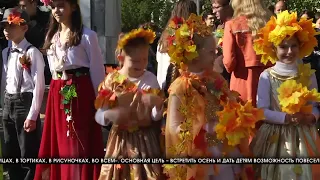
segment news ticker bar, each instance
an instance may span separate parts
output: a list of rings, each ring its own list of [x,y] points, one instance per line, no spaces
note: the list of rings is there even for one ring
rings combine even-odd
[[[158,158],[139,158],[141,159],[135,158],[124,158],[120,159],[108,158],[0,158],[0,164],[14,164],[18,163],[23,164],[320,164],[320,158],[172,158],[168,159]]]

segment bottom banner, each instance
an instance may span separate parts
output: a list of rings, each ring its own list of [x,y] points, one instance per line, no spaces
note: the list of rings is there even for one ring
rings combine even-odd
[[[120,159],[108,158],[0,158],[0,164],[13,164],[17,163],[22,164],[320,164],[320,158],[173,158],[169,159],[157,158],[146,158],[142,159],[136,158],[124,158]]]

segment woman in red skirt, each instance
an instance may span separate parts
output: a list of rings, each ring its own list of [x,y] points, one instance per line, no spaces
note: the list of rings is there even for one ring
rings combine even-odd
[[[46,50],[52,75],[46,110],[44,126],[39,155],[40,158],[81,158],[104,157],[101,127],[95,122],[94,117],[95,112],[94,103],[99,83],[104,79],[105,74],[102,56],[99,46],[96,33],[87,28],[83,27],[81,19],[81,13],[77,0],[54,0],[50,2],[52,9],[52,13],[49,28],[44,46],[44,50]],[[36,170],[35,180],[95,180],[99,177],[101,165],[95,164],[38,164]]]

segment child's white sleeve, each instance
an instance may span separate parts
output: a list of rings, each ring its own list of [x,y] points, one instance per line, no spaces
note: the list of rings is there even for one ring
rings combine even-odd
[[[257,98],[257,107],[260,108],[264,109],[264,111],[265,121],[269,123],[276,124],[285,124],[285,119],[286,113],[281,112],[277,111],[270,110],[271,102],[270,98],[272,95],[271,85],[270,82],[269,77],[269,73],[266,71],[264,71],[260,76],[258,85]]]
[[[26,119],[36,121],[38,118],[40,111],[42,105],[45,88],[45,83],[44,70],[45,64],[43,58],[43,56],[39,50],[34,47],[32,47],[27,53],[27,54],[31,59],[32,64],[31,65],[31,71],[30,76],[32,79],[34,85],[32,102],[28,113]]]
[[[111,123],[110,122],[107,118],[106,120],[104,115],[105,113],[108,109],[109,108],[99,108],[96,113],[95,115],[95,119],[97,123],[103,126],[107,126]]]
[[[150,86],[151,88],[160,89],[160,87],[157,80],[157,77],[150,72],[145,73],[147,74],[148,78],[146,78],[146,81],[150,83]],[[153,121],[157,121],[161,119],[162,118],[164,109],[162,105],[161,109],[157,109],[156,107],[153,107],[151,113],[151,117]]]
[[[87,33],[85,37],[86,37],[86,45],[85,49],[90,61],[90,75],[91,79],[95,92],[96,96],[97,94],[98,88],[100,83],[104,80],[105,74],[104,62],[99,44],[97,35],[94,31],[90,31],[90,33]]]

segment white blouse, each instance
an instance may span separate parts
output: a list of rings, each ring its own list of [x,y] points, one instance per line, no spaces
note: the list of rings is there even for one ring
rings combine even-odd
[[[285,119],[286,113],[277,111],[274,111],[270,110],[271,100],[270,101],[271,90],[271,86],[269,77],[269,73],[266,69],[265,71],[261,73],[258,85],[257,98],[257,107],[259,108],[263,108],[264,110],[264,115],[266,119],[265,121],[269,123],[276,124],[285,124]],[[275,66],[271,68],[280,75],[285,76],[291,76],[296,75],[298,71],[297,66],[298,63],[292,64],[288,64],[282,63],[277,61],[275,65]],[[318,89],[317,82],[315,74],[314,73],[311,77],[311,84],[309,88],[310,89],[314,89],[314,88]],[[317,107],[315,102],[312,114],[316,117],[314,118],[318,119],[319,117],[319,111]]]
[[[166,85],[166,81],[167,71],[170,64],[170,58],[168,54],[166,53],[161,53],[159,50],[160,47],[158,46],[156,55],[156,59],[158,63],[157,70],[157,79],[161,89],[163,89]]]
[[[103,80],[105,76],[105,71],[103,58],[101,50],[99,46],[97,35],[95,32],[85,27],[84,26],[81,42],[78,46],[74,46],[69,48],[65,50],[57,45],[52,45],[48,52],[47,51],[48,60],[53,79],[57,79],[56,71],[62,71],[79,68],[86,67],[90,69],[90,75],[93,86],[95,90],[97,96],[97,90],[99,85]],[[56,55],[59,61],[65,56],[64,63],[57,67],[57,60],[54,55]],[[56,51],[54,52],[53,46],[55,47]],[[67,78],[64,75],[62,78],[63,79]],[[53,43],[57,44],[56,42]],[[54,37],[53,40],[54,42]]]
[[[138,85],[138,89],[147,90],[151,88],[154,89],[158,89],[160,88],[159,85],[156,80],[156,76],[152,73],[148,71],[145,71],[143,75],[138,78],[128,78],[128,80]],[[111,122],[107,119],[105,119],[104,114],[106,113],[104,112],[108,110],[107,108],[103,109],[98,109],[98,111],[96,113],[95,118],[98,124],[105,126],[109,125]],[[151,116],[152,120],[157,121],[161,119],[162,117],[163,112],[163,108],[159,110],[155,107],[152,108]]]

